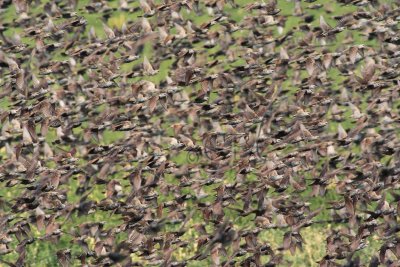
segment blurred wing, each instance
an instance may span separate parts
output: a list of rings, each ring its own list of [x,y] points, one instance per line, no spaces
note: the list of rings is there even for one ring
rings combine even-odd
[[[157,94],[156,96],[154,96],[150,99],[148,104],[150,113],[152,113],[154,110],[156,108],[159,97]]]
[[[365,82],[369,82],[372,78],[375,73],[375,70],[376,68],[374,63],[370,63],[366,65],[362,72],[362,76]]]
[[[326,32],[332,29],[332,27],[328,25],[323,16],[321,14],[320,19],[320,26],[323,31]]]
[[[149,74],[154,72],[154,69],[146,56],[144,56],[143,65],[143,66],[145,73],[149,73]]]

